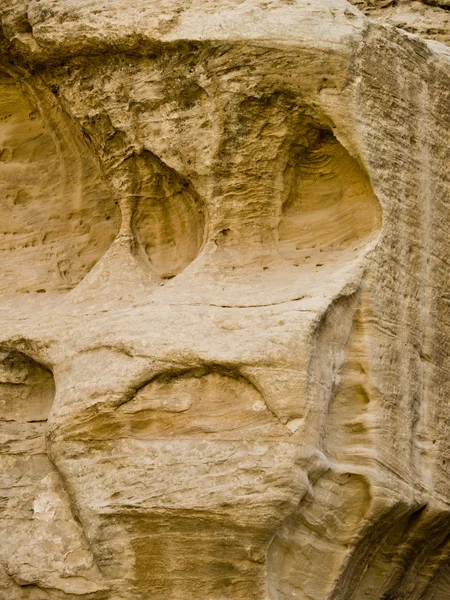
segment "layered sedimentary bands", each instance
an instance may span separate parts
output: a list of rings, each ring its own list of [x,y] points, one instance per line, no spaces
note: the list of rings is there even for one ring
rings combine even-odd
[[[2,0],[0,8],[0,600],[448,600],[450,596],[450,155],[450,33],[448,1],[222,0]]]
[[[410,33],[422,36],[429,40],[434,40],[450,45],[450,0],[350,0],[350,2],[370,17],[392,25]]]

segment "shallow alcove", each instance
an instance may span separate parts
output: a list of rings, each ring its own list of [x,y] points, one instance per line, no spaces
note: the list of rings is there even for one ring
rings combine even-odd
[[[29,584],[34,583],[37,569],[45,567],[33,553],[32,549],[34,508],[38,496],[41,482],[54,471],[45,451],[45,428],[55,391],[53,377],[50,372],[21,353],[0,348],[0,433],[2,441],[0,452],[2,479],[1,493],[3,509],[0,516],[0,530],[2,539],[8,541],[0,551],[0,559],[14,580]],[[30,543],[29,549],[31,556],[26,558],[25,542],[28,536]]]
[[[44,292],[68,290],[77,285],[107,250],[118,232],[118,214],[114,201],[102,176],[95,157],[71,119],[64,113],[51,92],[36,80],[0,70],[0,211],[2,226],[0,234],[0,292]]]
[[[242,377],[216,369],[199,368],[182,373],[161,375],[138,390],[132,399],[121,406],[118,412],[122,421],[132,436],[154,438],[185,436],[209,439],[231,439],[275,437],[286,437],[289,431],[278,420],[268,408],[260,392],[247,380]]]
[[[170,279],[179,273],[197,257],[204,243],[205,229],[205,212],[203,203],[190,182],[165,164],[149,151],[145,151],[131,158],[135,178],[133,194],[137,199],[133,225],[139,239],[152,265],[162,278]]]
[[[300,126],[284,174],[284,184],[285,194],[279,228],[280,251],[285,258],[299,263],[310,269],[325,268],[346,263],[352,260],[356,253],[373,239],[381,227],[381,209],[378,201],[372,190],[369,179],[357,162],[338,141],[331,131],[305,117]]]
[[[0,347],[0,421],[3,427],[5,423],[12,423],[35,424],[39,430],[43,428],[42,424],[46,421],[52,404],[55,391],[53,376],[49,370],[19,352]]]
[[[69,498],[59,475],[46,453],[45,440],[45,429],[55,393],[55,386],[52,373],[20,352],[0,347],[0,469],[2,476],[0,487],[0,564],[6,575],[6,589],[14,590],[9,597],[19,598],[20,589],[55,589],[74,594],[87,594],[98,590],[98,572],[81,528],[72,515]],[[0,580],[0,594],[5,583]]]

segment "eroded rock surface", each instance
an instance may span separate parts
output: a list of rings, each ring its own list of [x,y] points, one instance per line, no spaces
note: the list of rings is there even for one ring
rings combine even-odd
[[[450,57],[447,47],[369,18],[345,0],[142,1],[18,0],[0,5],[0,294],[0,460],[3,468],[0,501],[0,600],[186,600],[446,600],[450,594],[450,454],[448,406],[450,391],[450,218],[448,161],[450,141]],[[394,14],[406,3],[355,3],[373,16]],[[425,37],[447,40],[445,1],[431,7],[419,2],[421,15],[442,15],[442,33]]]
[[[422,36],[427,39],[437,41],[449,45],[450,41],[450,0],[350,0],[350,2],[370,17],[391,25],[413,34]]]

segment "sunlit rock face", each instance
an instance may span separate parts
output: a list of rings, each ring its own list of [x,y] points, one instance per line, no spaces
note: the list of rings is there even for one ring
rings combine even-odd
[[[0,600],[290,600],[446,600],[450,594],[450,449],[448,420],[450,332],[450,190],[448,168],[450,137],[450,61],[447,47],[373,21],[345,0],[157,1],[17,0],[0,6],[0,465]],[[377,2],[358,6],[376,16]],[[444,1],[430,8],[446,15]]]

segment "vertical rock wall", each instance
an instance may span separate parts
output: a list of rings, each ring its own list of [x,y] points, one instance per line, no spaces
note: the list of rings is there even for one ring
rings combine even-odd
[[[447,47],[370,20],[345,0],[295,1],[142,1],[19,0],[0,7],[0,254],[0,459],[3,477],[0,494],[0,599],[31,600],[78,598],[89,600],[207,599],[220,600],[444,600],[450,593],[449,353],[450,349],[449,229],[450,63]]]

